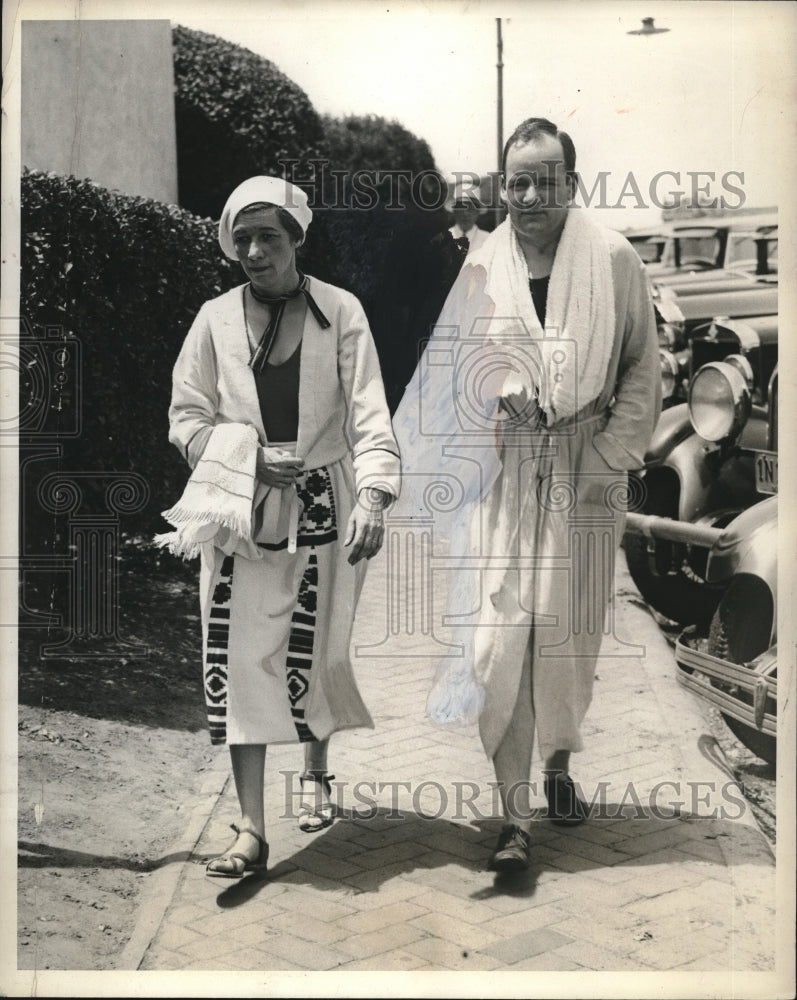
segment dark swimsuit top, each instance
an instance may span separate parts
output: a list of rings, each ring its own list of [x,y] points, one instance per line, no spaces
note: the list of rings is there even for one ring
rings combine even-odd
[[[530,289],[534,306],[541,325],[543,328],[545,325],[548,290],[550,275],[540,278],[533,278],[529,280]]]
[[[290,358],[280,365],[275,365],[267,362],[262,371],[254,373],[261,414],[266,435],[268,442],[296,442],[298,435],[300,359],[301,341]]]

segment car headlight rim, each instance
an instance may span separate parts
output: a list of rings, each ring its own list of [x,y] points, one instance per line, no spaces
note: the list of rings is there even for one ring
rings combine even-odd
[[[693,377],[688,391],[688,408],[690,420],[696,433],[706,440],[714,443],[736,438],[746,423],[751,411],[751,393],[745,376],[737,365],[724,361],[709,363],[701,367]]]
[[[738,354],[728,355],[723,359],[725,363],[732,365],[738,370],[744,379],[749,393],[752,395],[755,383],[754,373],[751,365],[748,359],[742,354]]]

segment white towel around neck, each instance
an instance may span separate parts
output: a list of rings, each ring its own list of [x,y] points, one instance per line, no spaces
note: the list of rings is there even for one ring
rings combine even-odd
[[[541,325],[534,306],[529,285],[530,274],[516,234],[508,218],[495,230],[484,246],[470,254],[459,279],[466,279],[466,269],[482,266],[486,272],[485,295],[495,305],[489,325],[489,339],[522,350],[526,341],[541,377],[538,385],[522,387],[537,396],[549,426],[571,418],[599,396],[604,386],[614,339],[615,315],[610,246],[604,231],[592,221],[582,209],[573,208],[568,213],[556,252],[548,288],[545,329]]]

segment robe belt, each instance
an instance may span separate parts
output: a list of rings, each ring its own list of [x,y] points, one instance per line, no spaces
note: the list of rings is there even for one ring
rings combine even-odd
[[[610,415],[608,407],[587,416],[583,415],[590,408],[588,406],[568,420],[535,431],[535,447],[531,457],[537,470],[537,474],[542,480],[551,474],[552,470],[553,455],[551,449],[557,436],[569,434],[573,427],[583,427],[598,423],[606,424]],[[522,425],[512,429],[517,434],[522,434],[523,430]]]

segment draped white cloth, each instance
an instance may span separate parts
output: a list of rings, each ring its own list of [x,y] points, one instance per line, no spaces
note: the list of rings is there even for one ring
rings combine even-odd
[[[610,253],[606,232],[598,227],[583,211],[570,210],[561,236],[550,277],[544,330],[535,311],[529,285],[531,275],[509,219],[500,225],[480,250],[475,251],[468,257],[466,266],[485,269],[484,295],[492,302],[488,338],[496,344],[511,343],[520,365],[507,387],[497,389],[502,397],[514,394],[524,407],[537,400],[549,426],[570,418],[596,398],[604,385],[614,332],[614,308]],[[445,308],[461,315],[462,305],[455,294]]]
[[[393,516],[434,523],[434,542],[452,568],[448,611],[461,625],[455,631],[464,655],[443,660],[426,708],[435,722],[479,722],[485,748],[493,756],[514,709],[524,657],[531,646],[533,697],[540,749],[580,749],[579,725],[589,702],[605,612],[609,603],[613,553],[622,533],[622,505],[607,501],[609,486],[622,493],[627,487],[625,470],[640,467],[660,409],[660,381],[655,321],[641,262],[625,239],[597,226],[579,208],[569,211],[550,277],[544,330],[531,299],[528,269],[509,222],[497,228],[482,248],[468,256],[393,421],[404,464],[402,496]],[[592,552],[595,530],[582,528],[586,522],[606,525],[611,551],[600,563],[574,563],[574,550]],[[590,605],[590,626],[567,635],[576,606],[584,607]],[[560,504],[555,499],[563,483],[572,499]],[[596,573],[603,583],[595,595]]]

